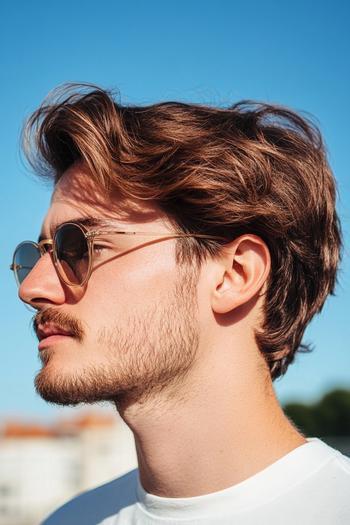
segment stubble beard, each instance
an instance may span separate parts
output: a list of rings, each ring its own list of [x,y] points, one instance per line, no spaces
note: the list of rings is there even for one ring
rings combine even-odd
[[[42,350],[40,357],[44,365],[35,378],[35,387],[40,396],[47,401],[58,405],[73,406],[83,403],[91,404],[105,401],[112,402],[118,406],[137,400],[141,402],[166,390],[169,395],[178,389],[181,383],[193,366],[196,358],[199,343],[198,306],[196,297],[198,272],[195,268],[182,267],[178,269],[179,275],[172,294],[141,315],[131,314],[121,323],[117,323],[112,327],[104,327],[99,330],[96,342],[96,352],[102,352],[106,359],[96,364],[88,363],[76,373],[69,376],[50,370],[50,351]]]

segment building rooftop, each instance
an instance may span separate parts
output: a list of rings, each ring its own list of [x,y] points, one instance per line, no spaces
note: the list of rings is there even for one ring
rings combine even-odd
[[[30,421],[23,421],[14,419],[6,420],[1,426],[0,437],[4,439],[21,438],[52,438],[62,436],[73,436],[79,434],[82,430],[97,428],[110,428],[114,426],[118,423],[117,415],[99,413],[95,412],[84,412],[72,418],[64,418],[50,424],[39,423]]]

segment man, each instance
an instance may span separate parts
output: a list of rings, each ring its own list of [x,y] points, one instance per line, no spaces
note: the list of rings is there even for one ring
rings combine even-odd
[[[144,107],[125,107],[117,104],[109,93],[97,88],[86,90],[68,87],[56,99],[47,101],[31,116],[26,133],[27,153],[37,171],[52,178],[54,187],[50,208],[44,220],[39,243],[22,243],[16,250],[13,263],[21,300],[37,310],[34,320],[42,367],[35,380],[37,392],[48,401],[63,405],[111,401],[134,433],[139,469],[70,501],[46,520],[44,524],[242,524],[350,524],[350,460],[320,440],[304,436],[284,414],[275,396],[272,381],[285,373],[298,350],[307,350],[301,341],[306,326],[334,289],[341,240],[335,205],[335,187],[319,133],[309,122],[283,107],[242,102],[228,109],[170,102]]]

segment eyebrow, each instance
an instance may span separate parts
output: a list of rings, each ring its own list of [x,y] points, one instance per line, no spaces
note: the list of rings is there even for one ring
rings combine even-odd
[[[84,217],[72,218],[68,220],[51,224],[50,229],[50,234],[52,238],[55,231],[62,225],[70,223],[74,223],[87,228],[113,227],[119,227],[109,219],[98,217],[88,216],[90,217]],[[42,231],[39,236],[37,241],[38,243],[47,238]]]

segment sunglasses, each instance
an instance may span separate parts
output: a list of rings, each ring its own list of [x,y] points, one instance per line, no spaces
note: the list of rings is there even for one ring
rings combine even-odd
[[[16,247],[10,268],[13,272],[18,286],[24,281],[42,256],[48,252],[52,254],[52,259],[59,278],[62,282],[70,286],[83,286],[88,280],[92,271],[93,261],[99,251],[112,247],[110,243],[98,246],[95,242],[103,236],[137,236],[146,238],[150,237],[162,239],[171,238],[183,238],[187,237],[226,241],[225,238],[203,234],[179,233],[168,232],[166,233],[102,230],[89,231],[77,223],[69,222],[61,225],[57,228],[52,239],[44,239],[37,243],[33,241],[24,241]]]

